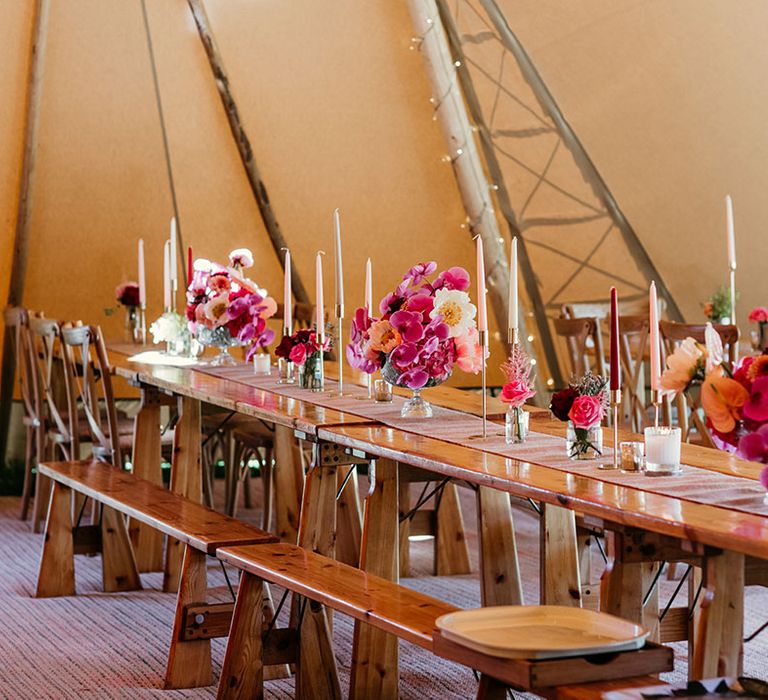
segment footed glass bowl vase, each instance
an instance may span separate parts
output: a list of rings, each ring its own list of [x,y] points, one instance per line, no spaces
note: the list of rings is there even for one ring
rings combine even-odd
[[[232,365],[236,364],[236,359],[230,355],[229,349],[241,344],[232,336],[226,327],[222,326],[214,329],[202,328],[198,330],[197,338],[201,345],[208,347],[214,347],[219,350],[219,354],[212,359],[210,364],[214,366]]]
[[[408,389],[412,392],[412,396],[405,402],[401,410],[401,417],[406,418],[433,418],[433,409],[431,404],[423,398],[421,394],[424,389],[433,387],[441,384],[448,379],[450,375],[440,378],[430,378],[423,387],[416,389],[411,388],[401,381],[399,372],[387,362],[382,369],[382,376],[386,381],[394,386]]]

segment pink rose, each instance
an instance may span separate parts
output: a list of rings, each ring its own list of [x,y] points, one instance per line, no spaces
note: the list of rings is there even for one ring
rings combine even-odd
[[[763,323],[768,322],[768,308],[764,307],[755,307],[750,313],[748,319],[750,322],[759,323]]]
[[[307,354],[307,350],[305,344],[297,344],[290,350],[289,357],[290,361],[297,365],[303,365],[306,359]]]
[[[479,337],[477,329],[473,327],[468,330],[466,334],[455,338],[456,354],[456,360],[457,364],[462,371],[476,374],[482,370],[483,360],[483,349],[479,343]]]
[[[534,396],[536,392],[531,389],[526,381],[519,380],[515,380],[504,385],[500,397],[501,401],[509,404],[513,407],[519,407],[523,405],[525,401]]]
[[[588,429],[596,425],[603,420],[604,413],[603,404],[599,397],[595,396],[578,396],[574,401],[569,412],[568,416],[576,428],[584,429]]]

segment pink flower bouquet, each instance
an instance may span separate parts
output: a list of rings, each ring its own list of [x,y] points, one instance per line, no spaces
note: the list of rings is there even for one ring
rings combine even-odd
[[[266,327],[266,322],[277,310],[276,302],[263,289],[259,289],[255,283],[240,275],[244,263],[253,261],[248,250],[241,249],[231,254],[232,267],[226,268],[206,260],[196,260],[194,267],[194,273],[186,293],[186,316],[190,332],[200,338],[201,342],[224,348],[234,344],[240,344],[248,347],[245,359],[250,360],[256,350],[269,344],[274,338],[274,331]]]
[[[423,388],[437,385],[447,380],[456,365],[465,372],[480,372],[484,360],[475,321],[476,310],[467,293],[470,281],[468,272],[460,267],[452,267],[438,274],[433,280],[428,279],[438,270],[435,262],[417,264],[407,272],[396,289],[381,300],[379,317],[370,317],[364,308],[357,309],[352,321],[351,337],[346,349],[347,358],[351,366],[371,374],[381,369],[383,378],[392,384],[417,391]]]
[[[522,407],[524,403],[535,395],[532,377],[532,363],[527,354],[519,344],[514,344],[509,359],[500,367],[506,379],[500,396],[501,400],[509,405],[505,421],[506,425],[505,433],[507,443],[523,442],[527,434],[528,419]]]
[[[550,409],[555,417],[572,425],[574,437],[572,441],[568,440],[568,454],[571,459],[584,459],[602,454],[601,444],[596,443],[592,436],[593,432],[600,429],[600,425],[605,415],[608,404],[607,379],[588,372],[583,377],[571,381],[570,386],[552,395]]]

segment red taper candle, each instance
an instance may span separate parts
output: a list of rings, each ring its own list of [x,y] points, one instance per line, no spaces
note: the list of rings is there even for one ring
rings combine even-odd
[[[191,246],[188,247],[187,264],[187,285],[191,284],[194,275],[193,262],[193,252]]]
[[[621,388],[621,371],[619,349],[619,317],[618,308],[617,291],[615,287],[611,287],[610,294],[610,391],[619,391]]]

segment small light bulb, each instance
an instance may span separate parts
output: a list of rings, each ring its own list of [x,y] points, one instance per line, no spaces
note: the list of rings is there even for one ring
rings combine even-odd
[[[463,149],[459,148],[456,152],[457,156],[459,156],[463,154]]]
[[[450,156],[444,155],[441,160],[445,163],[449,163],[451,160]]]
[[[460,60],[456,60],[454,63],[454,66],[457,67],[461,67],[462,64]]]
[[[546,384],[549,386],[553,386],[554,384],[554,380],[551,378],[547,380]]]
[[[433,20],[431,18],[427,18],[426,21],[427,24],[429,25],[433,24]]]
[[[537,364],[537,360],[534,358],[530,359],[531,365],[535,365]]]
[[[533,342],[534,340],[534,336],[529,334],[527,338],[528,342]]]

